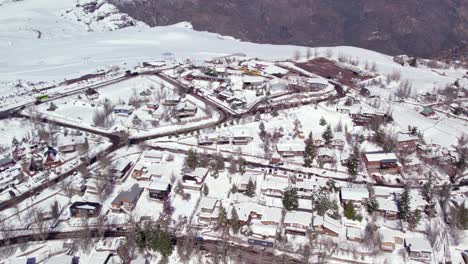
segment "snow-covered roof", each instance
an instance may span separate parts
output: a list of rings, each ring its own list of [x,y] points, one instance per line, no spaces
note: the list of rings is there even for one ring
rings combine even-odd
[[[244,173],[239,181],[239,184],[248,184],[248,183],[250,180],[255,183],[257,180],[257,176],[260,174],[251,172],[247,172],[245,173]]]
[[[56,255],[58,256],[53,256],[45,261],[45,264],[68,264],[72,262],[73,256],[67,255]]]
[[[265,73],[273,75],[274,74],[287,74],[288,72],[289,71],[285,69],[274,65],[269,65],[263,70]]]
[[[318,151],[318,156],[326,156],[333,157],[334,155],[334,151],[332,149],[326,148],[320,148]]]
[[[253,221],[253,222],[251,225],[251,229],[254,234],[257,234],[265,236],[273,237],[276,235],[277,229],[277,225],[265,225],[257,221]]]
[[[394,153],[388,153],[374,152],[376,153],[370,152],[372,153],[365,153],[365,158],[366,156],[367,161],[371,162],[375,161],[390,160],[397,160],[397,158]]]
[[[338,220],[332,218],[325,214],[325,215],[323,218],[323,227],[328,229],[334,232],[339,234],[341,231],[341,222]],[[315,226],[315,223],[314,224]]]
[[[341,190],[341,198],[344,200],[348,200],[361,201],[369,198],[369,194],[367,188],[361,187],[343,187]]]
[[[410,134],[406,133],[398,133],[397,136],[397,141],[400,142],[408,141],[413,140],[417,140],[418,138]]]
[[[432,252],[432,248],[428,240],[422,237],[416,237],[413,236],[405,238],[405,244],[411,248],[409,249],[413,252]]]
[[[163,153],[159,152],[161,151],[153,150],[149,150],[144,153],[144,158],[158,159],[162,159],[163,157]]]
[[[295,211],[288,211],[285,216],[284,223],[295,224],[300,224],[304,226],[309,226],[311,222],[312,216],[313,216],[312,213],[307,212]]]
[[[395,212],[399,212],[396,202],[392,199],[387,199],[379,197],[376,197],[379,207],[379,210]]]
[[[106,262],[109,257],[109,256],[111,253],[107,251],[97,251],[93,253],[88,261],[88,264],[102,264]]]
[[[304,151],[305,147],[305,143],[295,142],[293,143],[278,143],[276,147],[277,147],[277,151],[282,152],[286,152],[290,151],[297,152]]]
[[[112,167],[114,170],[122,172],[131,162],[131,161],[124,158],[125,159],[119,159],[115,161],[112,163]]]
[[[269,179],[263,181],[261,187],[262,190],[278,190],[282,191],[288,187],[290,187],[289,186],[288,182],[276,180]]]
[[[161,181],[157,180],[159,181],[152,181],[149,186],[148,188],[151,190],[166,191],[168,187],[171,184],[167,181]]]
[[[246,83],[256,83],[260,84],[264,82],[264,78],[259,76],[251,76],[247,75],[243,77],[243,82]]]
[[[203,209],[213,209],[217,203],[218,201],[218,199],[217,198],[207,197],[202,197],[200,200],[200,202],[199,207]]]
[[[114,107],[114,110],[121,110],[128,111],[132,111],[134,110],[133,106],[127,105],[118,105]]]
[[[350,238],[357,238],[362,239],[363,237],[363,230],[361,228],[353,227],[347,227],[346,234],[347,237]]]
[[[187,173],[185,174],[187,175],[194,176],[192,177],[204,178],[207,174],[209,170],[207,168],[199,167],[194,170],[194,171]]]

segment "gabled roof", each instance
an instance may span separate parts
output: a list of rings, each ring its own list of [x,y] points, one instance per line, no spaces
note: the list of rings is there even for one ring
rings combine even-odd
[[[361,201],[369,198],[369,194],[367,188],[361,187],[343,187],[341,190],[341,198],[344,200],[348,200]]]
[[[409,238],[405,238],[405,245],[409,247],[411,252],[432,252],[432,248],[428,240],[422,237],[407,237]]]

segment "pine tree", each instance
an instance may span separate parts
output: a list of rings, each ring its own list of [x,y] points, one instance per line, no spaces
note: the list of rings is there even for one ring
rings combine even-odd
[[[218,227],[223,229],[227,227],[228,222],[226,210],[221,203],[218,214],[218,219],[217,221]]]
[[[313,139],[312,132],[310,132],[306,144],[304,154],[304,167],[308,167],[308,168],[312,167],[313,161],[317,154],[317,151],[315,146],[313,142]]]
[[[203,192],[204,196],[208,196],[209,192],[209,188],[208,188],[207,184],[204,184],[203,188]]]
[[[374,185],[370,184],[366,187],[368,188],[369,198],[366,205],[367,209],[368,212],[371,213],[379,209],[379,205],[375,195],[375,191],[373,186]]]
[[[238,169],[237,166],[238,168],[237,162],[234,157],[231,156],[230,159],[228,172],[231,174],[235,174],[236,173]]]
[[[198,159],[197,154],[194,150],[190,149],[187,154],[187,155],[185,159],[184,166],[190,170],[194,170],[197,167],[198,163]]]
[[[333,133],[330,125],[327,125],[326,129],[325,130],[322,134],[322,138],[323,138],[327,146],[328,145],[329,145],[334,136],[333,137]]]
[[[349,202],[345,204],[344,213],[345,217],[347,217],[349,219],[354,220],[356,216],[356,213],[352,201],[349,201]]]
[[[244,158],[240,157],[238,160],[238,171],[242,176],[245,173],[246,169],[245,170],[246,166],[246,160]]]
[[[358,173],[359,166],[360,160],[360,153],[358,145],[356,145],[353,147],[353,151],[350,155],[346,163],[347,170],[349,175],[350,175],[350,180],[353,181],[355,180]]]
[[[414,210],[416,211],[410,212],[410,213],[407,218],[408,226],[410,230],[414,230],[419,223],[421,219],[421,211],[418,209]]]
[[[259,131],[259,136],[262,141],[263,141],[266,135],[266,133],[265,126],[263,122],[260,122],[259,127],[260,133]]]
[[[233,206],[231,210],[231,215],[230,224],[233,230],[234,234],[237,234],[239,231],[241,226],[236,208]]]
[[[324,117],[321,117],[319,121],[319,125],[322,126],[328,125],[327,124],[327,123]]]
[[[290,211],[298,208],[298,200],[297,191],[293,189],[289,189],[284,192],[282,200],[283,205],[286,210]]]
[[[248,184],[247,183],[245,194],[249,197],[253,197],[255,195],[256,191],[256,187],[253,181],[251,180],[253,179],[249,179]]]
[[[434,187],[433,183],[432,176],[430,176],[427,182],[423,184],[422,193],[423,198],[425,199],[427,203],[431,204],[433,203]]]
[[[403,221],[407,221],[411,213],[410,210],[410,201],[411,199],[409,186],[407,185],[406,184],[403,191],[398,197],[398,204],[400,213],[400,217]]]

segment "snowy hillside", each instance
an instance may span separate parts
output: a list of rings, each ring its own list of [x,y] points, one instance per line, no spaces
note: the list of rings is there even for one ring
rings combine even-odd
[[[114,7],[100,0],[82,0],[77,3],[73,0],[25,0],[17,2],[5,2],[0,8],[0,81],[15,81],[19,79],[30,81],[60,80],[68,76],[74,76],[112,65],[131,65],[148,60],[160,60],[163,52],[173,52],[180,61],[187,59],[199,60],[211,57],[242,52],[251,57],[261,57],[267,59],[280,59],[291,58],[296,49],[305,54],[306,47],[269,45],[262,45],[238,41],[231,38],[205,32],[195,32],[188,23],[181,23],[173,26],[150,28],[129,18],[125,15],[116,13]],[[463,71],[447,70],[439,72],[419,68],[403,67],[393,62],[392,57],[375,52],[353,47],[333,47],[332,52],[335,57],[341,54],[359,58],[361,62],[367,61],[376,63],[379,72],[387,74],[400,69],[403,78],[411,81],[416,90],[431,90],[436,86],[443,87],[448,83],[452,83],[463,75]],[[324,55],[328,48],[318,48],[317,52]],[[116,30],[128,24],[136,26]],[[107,29],[112,31],[102,31]]]

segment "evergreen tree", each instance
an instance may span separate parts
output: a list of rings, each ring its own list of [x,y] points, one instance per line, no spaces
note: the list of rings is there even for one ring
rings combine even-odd
[[[19,145],[19,142],[17,138],[15,137],[13,137],[12,141],[12,145],[16,147],[17,146]]]
[[[238,192],[238,189],[236,185],[234,183],[231,188],[231,193],[234,194]]]
[[[464,201],[461,205],[457,206],[455,213],[456,226],[460,229],[468,229],[468,210],[465,206],[465,202]]]
[[[352,201],[349,201],[349,202],[345,204],[344,213],[345,217],[347,217],[349,219],[354,220],[356,217],[356,213]]]
[[[262,141],[265,139],[267,133],[265,129],[265,126],[263,122],[260,122],[259,127],[260,133],[259,131],[259,136]]]
[[[371,213],[379,209],[379,205],[375,195],[375,191],[373,185],[368,183],[367,190],[368,188],[369,198],[366,205],[367,209],[368,212]]]
[[[325,130],[322,134],[322,138],[323,138],[327,146],[328,145],[329,145],[334,136],[333,137],[333,133],[330,125],[327,125],[326,129]]]
[[[320,188],[318,192],[314,192],[312,196],[312,205],[314,209],[317,213],[318,215],[323,216],[326,212],[332,208],[332,203],[330,199],[327,191],[323,188]]]
[[[229,163],[229,167],[228,171],[230,174],[234,174],[236,173],[238,169],[237,166],[238,168],[237,162],[234,157],[231,156],[230,159]]]
[[[312,167],[312,165],[313,161],[317,154],[317,150],[314,144],[313,143],[313,137],[312,132],[310,132],[306,143],[304,154],[304,167],[308,167],[308,168]]]
[[[217,225],[218,223],[218,228],[222,228],[222,229],[226,228],[226,227],[228,223],[227,215],[226,210],[221,204],[219,209],[218,216]]]
[[[203,192],[204,196],[208,196],[209,192],[209,188],[208,188],[207,184],[204,184],[203,188]]]
[[[238,172],[242,175],[244,174],[246,170],[245,171],[246,165],[246,160],[243,158],[241,156],[238,160]]]
[[[239,232],[241,226],[236,208],[233,206],[231,210],[231,215],[230,224],[235,235],[236,234]]]
[[[353,146],[353,151],[350,155],[346,163],[347,170],[349,175],[350,175],[350,180],[353,181],[355,180],[358,173],[359,166],[360,160],[360,153],[358,145],[357,144]]]
[[[256,187],[254,182],[250,179],[249,178],[248,185],[247,183],[245,194],[249,197],[253,197],[255,195],[256,191]]]
[[[398,204],[400,213],[400,217],[403,221],[407,221],[411,213],[410,210],[410,201],[411,199],[409,186],[407,185],[406,184],[403,191],[398,197]]]
[[[321,117],[319,121],[319,125],[322,126],[328,125],[327,124],[327,123],[325,119],[323,118],[325,117]]]
[[[184,167],[185,167],[190,170],[194,170],[197,166],[198,164],[198,160],[197,153],[192,149],[191,148],[188,152],[184,162]]]
[[[289,211],[293,210],[298,208],[298,200],[297,191],[293,189],[289,189],[284,192],[282,202],[285,209]]]
[[[430,176],[427,182],[423,184],[422,193],[423,198],[425,199],[427,203],[432,204],[433,204],[434,188],[432,177],[433,176]]]
[[[409,229],[412,230],[414,230],[419,223],[421,219],[421,211],[418,209],[414,210],[416,211],[411,212],[408,216],[407,220]]]

